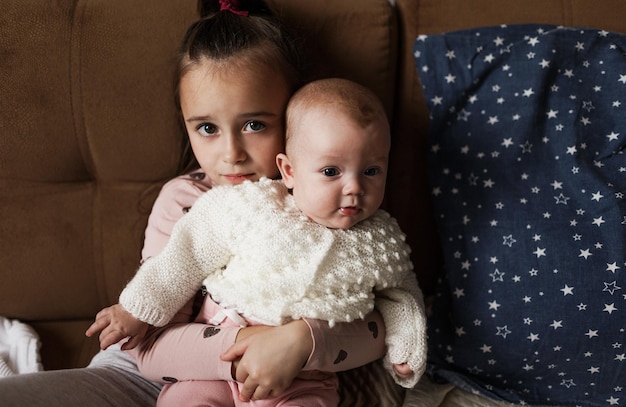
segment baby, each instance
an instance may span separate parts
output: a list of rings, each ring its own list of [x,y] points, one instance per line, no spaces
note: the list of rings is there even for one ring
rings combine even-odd
[[[226,320],[245,326],[249,324],[279,325],[292,319],[307,318],[327,320],[330,325],[362,318],[376,307],[385,321],[387,350],[384,365],[398,383],[406,387],[414,386],[423,372],[426,359],[425,318],[422,299],[409,257],[410,249],[394,218],[379,208],[384,197],[390,140],[389,126],[382,104],[369,90],[348,80],[326,79],[310,83],[298,91],[289,102],[286,115],[286,151],[275,158],[283,180],[262,179],[233,186],[216,186],[202,196],[177,224],[163,252],[145,262],[120,295],[120,304],[129,313],[121,322],[97,317],[90,331],[103,330],[101,337],[114,336],[113,344],[131,335],[135,343],[145,332],[146,325],[163,326],[203,285],[214,301],[225,309],[201,322],[218,326]],[[397,374],[408,367],[413,374]]]

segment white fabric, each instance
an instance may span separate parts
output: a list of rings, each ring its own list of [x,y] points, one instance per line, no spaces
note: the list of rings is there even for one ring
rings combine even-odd
[[[210,324],[217,325],[221,324],[225,319],[228,319],[242,327],[246,327],[248,325],[247,321],[238,314],[236,310],[232,309],[220,309],[209,321]]]
[[[40,353],[39,355],[40,344],[39,337],[33,328],[19,321],[0,316],[0,377],[5,377],[25,373],[33,373],[43,370],[40,360]]]
[[[268,325],[278,325],[292,319],[309,318],[326,320],[331,324],[361,319],[376,306],[384,318],[388,348],[385,365],[399,384],[408,387],[413,386],[425,368],[425,319],[421,295],[409,257],[410,250],[396,221],[383,211],[378,211],[371,217],[346,230],[326,228],[308,219],[299,210],[282,182],[263,179],[258,182],[246,182],[240,185],[215,187],[198,199],[191,210],[176,224],[169,242],[162,253],[146,261],[120,296],[120,304],[137,318],[156,326],[165,325],[203,283],[214,300],[223,307],[236,310],[246,318]],[[415,374],[410,380],[403,380],[393,373],[391,364],[408,362]]]

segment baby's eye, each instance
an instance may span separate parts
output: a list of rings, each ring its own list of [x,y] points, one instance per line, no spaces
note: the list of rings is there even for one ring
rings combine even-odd
[[[369,168],[364,171],[364,175],[369,176],[373,176],[379,174],[381,171],[381,169],[377,167],[372,167],[374,168]]]
[[[330,167],[329,168],[325,168],[321,171],[324,176],[331,177],[337,176],[339,173],[338,169]]]
[[[259,121],[250,121],[246,123],[244,127],[244,131],[258,132],[266,128],[265,124]]]
[[[217,127],[212,124],[208,123],[204,123],[200,125],[199,125],[197,129],[199,133],[203,136],[210,136],[216,133],[217,131]]]

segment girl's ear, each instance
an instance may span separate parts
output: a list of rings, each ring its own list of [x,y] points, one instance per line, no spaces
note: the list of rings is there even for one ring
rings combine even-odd
[[[293,167],[287,155],[283,153],[279,153],[276,157],[276,163],[278,168],[280,172],[284,183],[288,189],[293,189],[294,185]]]

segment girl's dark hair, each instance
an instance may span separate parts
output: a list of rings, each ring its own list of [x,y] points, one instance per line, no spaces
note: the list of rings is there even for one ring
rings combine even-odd
[[[284,77],[292,93],[302,84],[303,74],[297,44],[283,24],[275,18],[263,1],[255,0],[239,0],[236,5],[238,10],[247,12],[247,15],[240,15],[228,10],[220,11],[220,0],[198,0],[198,8],[201,18],[189,27],[184,37],[179,51],[176,90],[176,99],[179,109],[179,80],[189,68],[206,59],[231,64],[236,67],[238,63],[260,63],[275,67]],[[181,163],[181,173],[198,167],[187,138],[185,137],[185,147]],[[230,60],[235,56],[246,56],[242,61]]]

